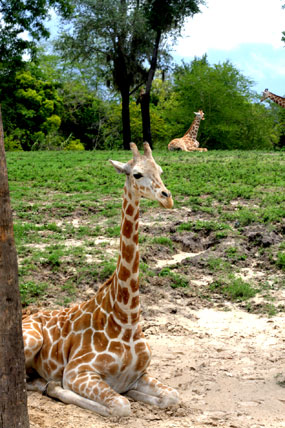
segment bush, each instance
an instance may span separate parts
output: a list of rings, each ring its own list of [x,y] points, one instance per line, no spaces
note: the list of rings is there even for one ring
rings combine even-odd
[[[64,146],[64,150],[73,150],[80,151],[85,150],[84,146],[79,139],[74,139],[76,140],[71,140]]]

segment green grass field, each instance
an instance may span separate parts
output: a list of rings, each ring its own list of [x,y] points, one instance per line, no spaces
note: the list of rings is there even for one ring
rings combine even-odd
[[[205,238],[212,240],[211,251],[200,263],[197,269],[202,273],[206,271],[213,275],[213,281],[207,289],[198,292],[209,300],[214,293],[226,299],[243,301],[258,293],[268,294],[269,313],[284,309],[270,300],[272,296],[267,290],[273,287],[284,290],[285,246],[280,237],[284,233],[285,203],[285,152],[229,151],[215,151],[204,153],[171,153],[164,151],[154,151],[154,157],[163,169],[163,181],[173,195],[175,209],[164,227],[164,214],[154,225],[156,238],[151,231],[141,229],[140,240],[142,257],[154,248],[160,248],[171,254],[182,249],[172,236],[189,235],[198,241]],[[108,159],[127,161],[132,157],[130,152],[95,151],[91,152],[43,152],[7,153],[8,176],[13,210],[15,235],[19,260],[20,285],[23,304],[37,303],[65,305],[79,298],[82,292],[104,281],[112,272],[116,264],[116,252],[109,252],[110,239],[117,240],[120,230],[121,196],[125,178],[114,171]],[[142,283],[153,277],[168,277],[172,287],[191,288],[192,267],[187,268],[176,265],[161,273],[144,258],[141,265]],[[240,270],[249,265],[249,261],[258,263],[258,253],[267,270],[271,268],[275,276],[272,281],[266,273],[262,282],[244,285],[237,276]],[[262,240],[253,247],[249,231],[258,228],[279,237],[267,245]],[[141,204],[141,214],[162,212],[155,202],[143,200]],[[234,242],[216,254],[214,248],[230,239]],[[180,210],[187,213],[187,219],[180,217]],[[247,240],[251,246],[248,253],[246,245]],[[238,291],[232,289],[236,286]]]

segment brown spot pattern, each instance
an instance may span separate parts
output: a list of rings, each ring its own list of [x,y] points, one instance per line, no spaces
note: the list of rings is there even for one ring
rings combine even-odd
[[[108,351],[117,354],[119,356],[121,356],[123,354],[124,350],[124,348],[121,342],[117,341],[111,341]]]
[[[100,332],[95,332],[94,335],[94,345],[97,352],[101,352],[105,350],[106,349],[108,345],[108,341],[104,333]]]
[[[106,331],[108,337],[112,339],[118,337],[121,331],[121,327],[114,319],[113,314],[110,314],[108,320]]]
[[[120,280],[125,282],[129,278],[131,274],[128,268],[126,267],[122,264],[121,265],[120,270],[118,276],[118,277]]]
[[[139,304],[139,296],[136,296],[132,298],[132,302],[130,308],[131,309],[132,309],[136,308]]]
[[[127,219],[125,218],[122,229],[122,233],[128,240],[131,236],[133,231],[133,223]]]
[[[133,264],[132,271],[133,273],[137,273],[139,268],[139,253],[137,250],[135,257],[135,259]]]
[[[129,342],[130,338],[131,338],[132,330],[130,329],[126,329],[122,338],[123,341],[128,342]]]
[[[129,288],[123,287],[125,288],[121,288],[121,293],[120,293],[122,297],[123,301],[124,304],[127,305],[129,300],[130,296],[128,289]]]
[[[85,329],[87,325],[90,326],[91,324],[91,314],[82,314],[82,316],[75,321],[74,324],[74,331],[80,331]]]
[[[132,261],[135,249],[134,245],[126,245],[123,241],[122,248],[122,257],[127,261],[125,262],[130,263]]]
[[[93,325],[96,331],[97,330],[103,330],[105,326],[107,319],[107,318],[106,314],[101,311],[99,307],[93,314]]]
[[[149,363],[150,356],[148,352],[144,351],[146,352],[143,352],[138,355],[138,359],[135,368],[135,370],[140,372],[144,370],[145,370]]]
[[[119,306],[117,302],[115,302],[114,308],[114,312],[119,321],[121,321],[123,323],[127,323],[128,321],[128,314],[123,311]]]
[[[132,217],[134,210],[133,206],[130,204],[129,203],[127,210],[126,209],[126,214]]]
[[[114,364],[114,358],[110,355],[106,353],[102,353],[104,354],[101,354],[96,357],[95,364],[96,369],[102,374],[105,375],[109,373],[109,368],[111,364]]]
[[[130,282],[130,286],[132,290],[132,292],[134,292],[138,290],[139,286],[139,282],[138,278],[137,280],[132,279]]]

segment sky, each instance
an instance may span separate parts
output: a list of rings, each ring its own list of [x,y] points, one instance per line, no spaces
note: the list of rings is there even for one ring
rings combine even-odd
[[[200,6],[201,13],[197,14],[192,18],[187,20],[182,36],[172,51],[172,55],[177,63],[183,61],[187,63],[196,57],[200,57],[206,53],[210,64],[217,64],[228,60],[245,76],[254,81],[252,88],[261,94],[266,87],[272,92],[282,96],[285,96],[285,43],[281,41],[282,33],[285,29],[285,9],[281,9],[285,0],[206,0],[206,6]]]
[[[205,0],[205,6],[200,6],[201,13],[195,14],[193,18],[189,18],[186,22],[180,38],[171,53],[176,63],[190,62],[196,57],[202,57],[206,52],[208,61],[211,65],[221,63],[228,60],[246,77],[254,82],[251,88],[260,94],[267,88],[272,92],[282,96],[285,96],[285,43],[281,41],[282,33],[285,29],[285,9],[281,9],[285,0]],[[52,18],[48,25],[54,37],[58,24],[57,16],[52,12]]]

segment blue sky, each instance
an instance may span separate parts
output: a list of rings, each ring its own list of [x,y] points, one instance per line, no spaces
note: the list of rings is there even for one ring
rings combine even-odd
[[[215,64],[229,60],[242,74],[255,82],[251,88],[260,93],[266,88],[279,95],[285,95],[285,43],[281,41],[282,33],[285,29],[285,9],[281,9],[285,0],[206,0],[206,5],[201,7],[201,12],[186,22],[182,36],[171,53],[178,64],[182,59],[186,62],[190,62],[195,56],[200,57],[206,53],[210,64]]]

